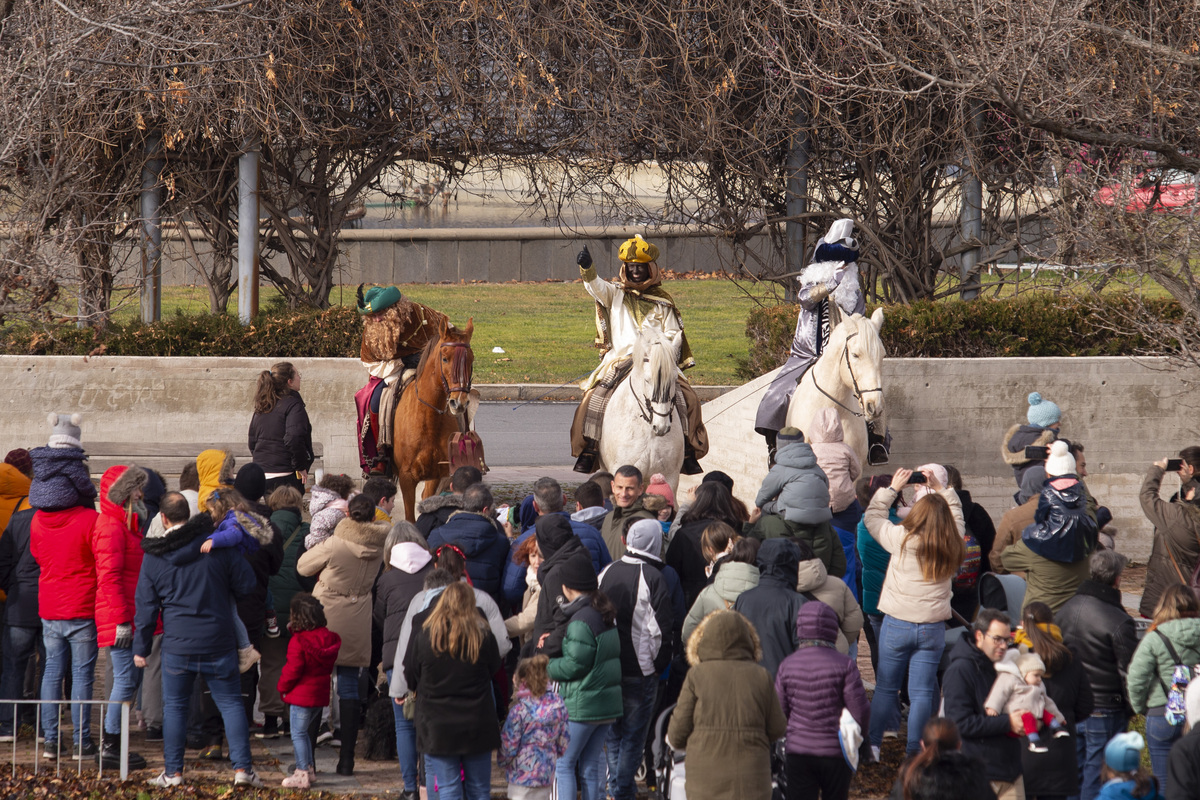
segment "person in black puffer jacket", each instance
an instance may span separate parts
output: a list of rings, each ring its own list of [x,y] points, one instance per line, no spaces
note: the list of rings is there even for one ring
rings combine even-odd
[[[570,619],[562,610],[559,599],[562,595],[562,574],[567,563],[574,574],[583,570],[583,563],[594,574],[590,552],[574,532],[567,517],[557,514],[540,516],[535,523],[535,535],[543,561],[538,571],[538,579],[542,587],[540,594],[532,633],[522,652],[523,658],[540,653],[552,658],[562,655],[562,644]]]
[[[790,540],[778,538],[765,541],[760,547],[757,558],[760,575],[758,586],[747,590],[738,597],[733,609],[744,615],[755,627],[762,645],[762,664],[774,680],[781,662],[797,649],[799,642],[796,626],[798,612],[807,600],[796,591],[800,558],[799,548]]]
[[[301,374],[290,362],[281,362],[260,374],[254,400],[254,413],[250,424],[248,438],[253,462],[259,465],[268,477],[265,494],[282,485],[293,485],[303,493],[308,471],[314,460],[311,435],[312,429],[304,402],[299,393]]]

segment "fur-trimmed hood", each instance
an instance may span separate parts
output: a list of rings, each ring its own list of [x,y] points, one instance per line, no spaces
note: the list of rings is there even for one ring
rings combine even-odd
[[[763,655],[759,638],[753,626],[740,613],[730,610],[719,610],[711,613],[702,620],[687,642],[687,661],[693,667],[707,661],[736,660],[759,662]]]
[[[204,512],[196,515],[182,525],[158,537],[147,537],[142,539],[142,548],[145,554],[176,560],[181,550],[191,556],[194,549],[194,557],[183,559],[189,561],[200,555],[200,544],[212,535],[214,526],[210,516]]]
[[[120,466],[110,468],[105,474],[101,481],[102,485],[101,500],[109,502],[116,506],[124,506],[135,491],[144,490],[148,483],[149,477],[146,471],[134,465]],[[107,489],[104,485],[110,474],[116,478],[108,481]]]
[[[1058,437],[1055,430],[1047,428],[1040,428],[1026,424],[1018,423],[1011,426],[1006,432],[1003,439],[1001,450],[1001,454],[1005,464],[1012,466],[1021,466],[1031,461],[1025,457],[1024,450],[1026,446],[1048,446]]]
[[[387,522],[358,522],[348,517],[339,522],[334,530],[333,537],[363,548],[374,549],[381,552],[391,527]]]
[[[418,514],[434,513],[444,508],[450,508],[460,510],[463,508],[462,495],[450,494],[435,495],[420,501],[417,505],[416,510]]]
[[[268,519],[252,512],[234,511],[234,518],[244,531],[256,541],[260,547],[270,544],[274,537],[274,532]]]
[[[214,490],[221,486],[233,486],[236,463],[234,456],[225,450],[210,449],[202,452],[198,455],[196,460],[198,476],[200,484],[199,495],[199,506],[202,511],[206,509],[207,496]]]

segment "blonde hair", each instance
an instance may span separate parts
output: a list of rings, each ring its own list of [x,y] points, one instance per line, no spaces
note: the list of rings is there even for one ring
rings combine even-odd
[[[247,502],[241,494],[235,489],[227,487],[218,487],[209,494],[206,503],[206,509],[215,524],[219,523],[231,510],[245,512],[250,510]]]
[[[429,632],[433,652],[437,655],[445,654],[473,664],[478,661],[481,647],[484,639],[483,622],[476,607],[474,594],[470,587],[460,581],[447,586],[438,598],[433,610],[423,627]]]
[[[545,655],[537,655],[523,659],[518,663],[515,673],[515,680],[518,685],[524,685],[534,695],[539,697],[545,694],[549,684],[548,668],[549,658]]]
[[[1177,619],[1197,617],[1200,612],[1200,603],[1191,588],[1181,583],[1177,583],[1167,587],[1160,596],[1154,610],[1150,630],[1154,630],[1165,622]]]
[[[946,500],[939,494],[929,494],[919,499],[901,524],[907,532],[901,544],[901,551],[905,550],[913,543],[915,555],[919,562],[923,579],[930,584],[950,579],[957,573],[965,555],[965,546],[950,507]]]

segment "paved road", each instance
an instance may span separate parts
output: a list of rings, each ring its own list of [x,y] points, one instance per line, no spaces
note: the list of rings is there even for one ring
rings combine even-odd
[[[483,441],[487,463],[492,467],[548,465],[567,465],[575,463],[570,452],[569,432],[576,403],[549,403],[483,402],[476,418],[476,429]]]

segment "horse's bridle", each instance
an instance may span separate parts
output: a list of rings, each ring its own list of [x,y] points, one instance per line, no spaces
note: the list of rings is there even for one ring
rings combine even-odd
[[[849,358],[849,340],[859,334],[855,332],[847,335],[843,351],[844,360],[851,377],[854,390],[853,395],[859,403],[861,408],[865,408],[862,398],[862,394],[873,392],[882,393],[882,387],[863,390],[859,386]],[[814,370],[813,375],[813,384],[821,394],[849,413],[856,417],[865,418],[865,411],[855,411],[847,406],[827,392],[819,384]]]
[[[446,394],[445,407],[439,409],[421,398],[419,394],[419,383],[414,388],[417,400],[440,415],[444,415],[449,409],[450,396],[455,393],[470,393],[472,386],[472,372],[466,356],[470,354],[470,345],[466,342],[442,342],[438,344],[439,351],[441,347],[466,348],[455,351],[451,366],[451,375],[454,385],[449,384],[443,372],[441,377]]]
[[[657,415],[653,407],[654,400],[650,397],[643,396],[638,399],[638,393],[635,387],[636,382],[631,372],[629,378],[630,386],[630,390],[638,404],[639,415],[648,424],[653,425],[653,417]],[[667,417],[669,421],[675,406],[675,402],[678,389],[676,389],[676,393],[669,398],[659,401],[668,404],[670,409],[665,416]],[[649,358],[643,358],[643,364],[648,363]]]

